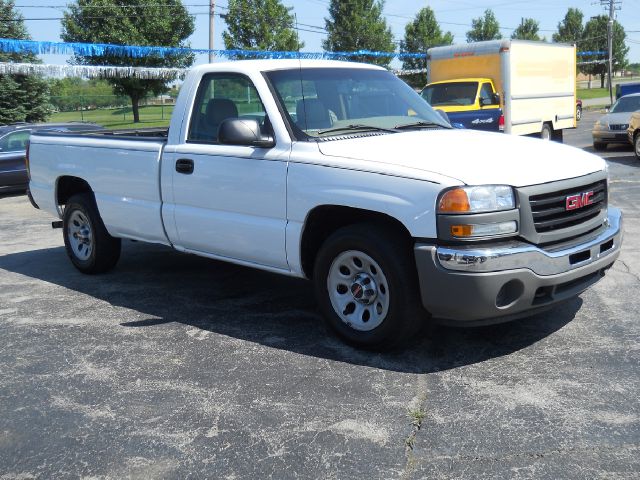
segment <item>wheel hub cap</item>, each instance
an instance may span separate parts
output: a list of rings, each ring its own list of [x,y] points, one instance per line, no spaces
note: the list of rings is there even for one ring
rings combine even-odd
[[[330,266],[327,279],[327,289],[332,306],[335,312],[344,323],[355,330],[364,331],[369,331],[379,326],[386,318],[390,305],[390,295],[387,278],[379,264],[370,256],[362,251],[354,250],[349,250],[343,252],[336,257]]]
[[[68,223],[68,237],[70,246],[73,253],[78,259],[85,261],[90,257],[93,249],[93,237],[91,227],[89,220],[85,214],[79,210],[75,210],[70,215]]]
[[[353,282],[350,288],[351,293],[356,301],[365,305],[369,305],[374,302],[378,295],[377,285],[372,277],[365,273],[360,273],[354,276]]]

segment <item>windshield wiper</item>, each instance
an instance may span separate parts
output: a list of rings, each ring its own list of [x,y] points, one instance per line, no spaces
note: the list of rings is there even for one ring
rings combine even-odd
[[[438,126],[436,127],[450,128],[446,126],[435,122],[425,121],[420,121],[404,124],[395,125],[394,129],[398,130],[416,128],[429,127]]]
[[[382,131],[396,133],[395,129],[381,127],[363,124],[352,124],[344,126],[338,127],[323,130],[319,130],[317,133],[320,135],[342,131],[361,131],[365,130]]]

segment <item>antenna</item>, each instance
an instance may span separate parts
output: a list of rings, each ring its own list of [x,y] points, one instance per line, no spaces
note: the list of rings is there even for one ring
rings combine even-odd
[[[296,43],[297,57],[299,65],[299,72],[300,84],[304,117],[305,130],[308,130],[307,120],[306,103],[304,92],[302,69],[300,50],[299,31],[298,26],[297,15],[294,11],[295,28],[296,32]],[[300,121],[297,118],[296,121]]]

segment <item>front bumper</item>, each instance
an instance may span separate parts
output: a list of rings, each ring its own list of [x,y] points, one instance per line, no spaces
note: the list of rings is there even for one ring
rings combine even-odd
[[[596,130],[592,131],[592,136],[593,142],[600,143],[628,143],[628,137],[627,133],[625,128],[625,130],[616,131],[608,130]]]
[[[532,314],[553,304],[574,297],[598,281],[618,257],[622,241],[622,215],[619,209],[610,206],[604,230],[593,237],[576,244],[558,245],[551,249],[544,249],[519,240],[491,246],[477,245],[451,247],[417,243],[414,248],[423,305],[434,318],[462,324],[486,324],[497,323]]]

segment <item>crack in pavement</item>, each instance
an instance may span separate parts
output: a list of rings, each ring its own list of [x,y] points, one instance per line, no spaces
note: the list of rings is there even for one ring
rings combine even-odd
[[[407,417],[411,419],[411,431],[404,440],[405,446],[406,463],[400,478],[407,479],[415,471],[416,463],[416,459],[414,455],[413,450],[418,433],[421,429],[427,413],[426,405],[427,399],[426,386],[427,380],[426,375],[419,375],[417,381],[417,393],[413,398],[407,408]]]
[[[619,272],[628,274],[635,278],[638,283],[640,283],[640,276],[634,272],[633,272],[629,266],[624,260],[618,259],[616,263],[621,264],[627,270],[622,270],[614,269],[614,270]]]

